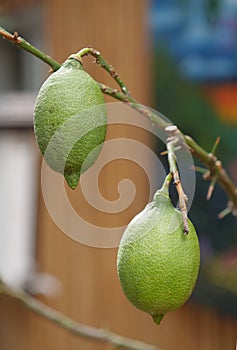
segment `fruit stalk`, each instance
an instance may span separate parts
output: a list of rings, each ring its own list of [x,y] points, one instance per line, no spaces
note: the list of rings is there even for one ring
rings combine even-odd
[[[100,52],[94,49],[95,48],[87,47],[89,48],[84,48],[74,55],[80,59],[82,59],[82,57],[89,55],[93,56],[95,58],[95,62],[108,72],[111,76],[117,83],[120,87],[123,94],[126,95],[130,95],[129,91],[127,87],[123,81],[121,79],[118,74],[115,70],[114,67],[107,63],[103,57],[101,56]]]
[[[168,159],[170,170],[173,176],[174,181],[174,185],[175,183],[179,198],[179,204],[182,215],[183,223],[183,232],[188,235],[189,229],[188,223],[187,208],[186,203],[188,198],[184,192],[180,179],[176,161],[175,148],[175,146],[179,146],[180,141],[179,138],[180,134],[178,129],[176,126],[172,125],[165,128],[166,132],[168,133],[167,144]]]

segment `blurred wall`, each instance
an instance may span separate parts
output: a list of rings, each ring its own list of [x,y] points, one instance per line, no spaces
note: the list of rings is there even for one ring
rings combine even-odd
[[[149,316],[135,309],[124,297],[117,278],[116,265],[117,249],[99,249],[80,244],[67,237],[55,224],[46,209],[39,184],[38,242],[37,247],[37,257],[40,270],[48,272],[57,277],[63,285],[62,293],[52,299],[40,297],[49,305],[80,322],[107,329],[125,336],[156,344],[166,350],[185,350],[234,349],[236,333],[236,323],[214,311],[210,311],[191,304],[167,316],[159,327],[154,324]],[[146,23],[146,15],[148,0],[111,1],[107,0],[91,0],[87,1],[77,0],[45,0],[46,11],[45,26],[45,36],[48,42],[49,52],[56,59],[61,62],[67,58],[69,54],[89,45],[97,48],[116,69],[126,82],[135,98],[148,106],[151,102],[151,80],[149,60],[150,43]],[[110,348],[110,346],[78,338],[31,313],[13,301],[1,297],[0,328],[0,348],[6,350],[26,350],[101,349]],[[118,183],[125,171],[127,178],[135,179],[137,187],[135,203],[130,211],[125,211],[122,216],[110,215],[102,217],[100,212],[87,207],[80,188],[74,192],[66,191],[73,207],[83,213],[94,223],[111,227],[128,222],[132,216],[143,208],[147,200],[147,187],[144,183],[144,176],[126,162],[118,162],[105,172],[101,185],[102,192],[109,198],[116,198]],[[109,128],[107,139],[120,136],[140,139],[149,144],[146,133],[122,126],[118,129]],[[85,67],[98,80],[112,86],[116,86],[111,78],[88,58],[85,58]],[[63,205],[57,198],[57,190],[49,187],[48,191],[54,199],[64,218],[65,213]]]

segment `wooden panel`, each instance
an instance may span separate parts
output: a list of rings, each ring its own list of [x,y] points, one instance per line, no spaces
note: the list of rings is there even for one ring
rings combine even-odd
[[[137,310],[125,299],[119,284],[116,271],[116,259],[117,249],[102,249],[85,246],[70,239],[56,226],[46,208],[40,193],[38,236],[38,260],[40,269],[54,275],[61,281],[63,289],[61,294],[52,299],[44,298],[45,302],[78,321],[95,326],[107,328],[126,336],[157,344],[166,350],[235,349],[237,322],[213,311],[190,304],[167,316],[159,327],[154,324],[149,316]],[[49,41],[51,54],[61,62],[70,54],[89,44],[102,52],[105,58],[114,65],[120,74],[126,81],[133,95],[142,103],[150,104],[150,83],[151,79],[149,68],[145,63],[149,58],[149,37],[145,24],[145,18],[148,1],[144,0],[115,1],[105,0],[95,1],[69,0],[47,0],[47,19],[46,34]],[[7,350],[44,350],[110,349],[110,346],[78,338],[27,311],[17,304],[1,297],[0,330],[0,348]],[[105,176],[102,187],[106,194],[113,193],[124,170],[128,171],[134,177],[134,169],[128,164],[120,164],[111,169],[110,173]],[[110,85],[114,85],[110,77],[87,58],[86,67],[96,79]],[[81,206],[83,202],[79,191],[67,191],[73,206]],[[140,204],[147,202],[142,177],[138,182],[139,192],[136,201]],[[56,190],[55,193],[55,205],[61,207],[62,217],[64,214],[64,203],[58,203]],[[91,212],[90,219],[100,220],[99,213]],[[107,138],[116,137],[118,131],[111,129]],[[130,136],[134,131],[121,130]],[[144,133],[144,142],[147,137]],[[117,224],[116,217],[113,223]]]
[[[10,0],[12,1],[6,0],[1,0],[1,7],[0,9],[1,15],[10,14],[11,14],[20,9],[22,9],[22,6],[34,6],[36,3],[37,5],[37,0],[23,0],[25,1],[19,0]]]
[[[70,53],[74,53],[84,47],[91,46],[99,50],[104,56],[117,70],[121,77],[125,79],[132,93],[140,102],[145,104],[150,101],[150,94],[149,83],[150,79],[149,68],[149,36],[145,25],[146,17],[147,0],[117,1],[102,0],[98,3],[96,0],[84,1],[70,0],[65,7],[65,1],[49,0],[48,27],[48,36],[52,43],[52,50],[53,54],[59,61],[63,61]],[[113,83],[111,78],[94,64],[86,66],[96,79],[110,85]]]

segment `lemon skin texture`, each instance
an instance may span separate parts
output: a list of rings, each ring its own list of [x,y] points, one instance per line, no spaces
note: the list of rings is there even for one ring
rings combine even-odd
[[[55,72],[45,81],[40,90],[36,101],[34,115],[34,131],[38,145],[48,165],[55,171],[63,174],[69,186],[73,189],[77,186],[81,174],[93,165],[99,154],[106,135],[107,119],[107,115],[103,95],[97,83],[88,73],[84,71],[80,62],[73,58],[69,58],[64,63],[59,70]]]
[[[127,227],[122,237],[118,251],[117,264],[118,273],[122,288],[129,301],[136,307],[141,310],[150,314],[158,325],[165,314],[178,308],[186,302],[192,293],[199,272],[200,256],[199,244],[195,229],[189,219],[189,234],[183,234],[182,216],[180,212],[174,208],[167,193],[163,190],[156,193],[152,202],[147,205],[144,210],[133,219]]]

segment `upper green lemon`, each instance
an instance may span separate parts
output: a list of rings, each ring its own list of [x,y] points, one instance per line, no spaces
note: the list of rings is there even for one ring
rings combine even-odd
[[[97,83],[88,73],[84,71],[80,62],[73,58],[69,58],[64,63],[59,70],[55,72],[45,81],[40,90],[36,102],[34,116],[34,130],[39,147],[48,165],[54,170],[63,174],[70,187],[75,189],[79,180],[80,174],[86,170],[94,163],[98,156],[105,138],[107,123],[107,115],[103,95]]]
[[[178,210],[173,207],[168,194],[168,187],[164,187],[156,193],[152,202],[148,204],[144,210],[133,219],[127,227],[121,240],[118,252],[117,266],[119,277],[123,291],[132,304],[139,309],[148,313],[152,316],[155,322],[159,324],[164,315],[168,312],[176,309],[185,303],[189,297],[194,287],[198,275],[200,259],[200,253],[199,244],[195,229],[189,219],[189,232],[186,236],[183,232],[182,214]]]

